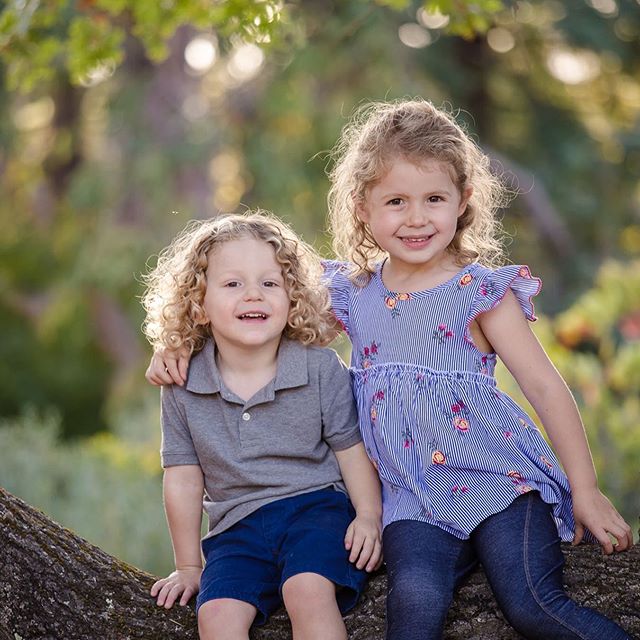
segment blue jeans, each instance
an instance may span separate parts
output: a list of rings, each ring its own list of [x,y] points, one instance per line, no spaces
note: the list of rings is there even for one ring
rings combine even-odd
[[[482,565],[500,608],[511,625],[525,638],[551,640],[631,640],[631,636],[612,621],[591,609],[579,606],[569,598],[563,587],[562,572],[564,562],[556,527],[551,515],[551,507],[542,500],[537,492],[531,492],[518,498],[505,510],[486,519],[472,533],[469,540],[459,539],[436,526],[411,520],[401,520],[386,526],[383,536],[383,545],[388,577],[387,615],[387,640],[434,640],[442,638],[446,618],[455,590],[479,561]]]

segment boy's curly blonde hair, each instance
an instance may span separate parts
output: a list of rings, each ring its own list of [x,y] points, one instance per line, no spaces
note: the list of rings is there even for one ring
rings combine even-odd
[[[450,169],[453,180],[461,195],[468,186],[474,190],[464,213],[459,217],[457,231],[448,249],[461,266],[476,260],[493,267],[502,261],[501,226],[496,216],[498,209],[508,203],[509,193],[500,180],[491,173],[488,158],[449,113],[422,98],[388,103],[370,103],[358,109],[352,121],[346,125],[332,153],[333,167],[329,173],[331,185],[328,197],[330,228],[334,237],[333,246],[338,257],[355,265],[352,276],[356,282],[368,279],[375,270],[375,265],[384,255],[371,234],[368,226],[357,217],[357,207],[364,204],[369,190],[387,173],[395,159],[401,158],[418,164],[430,161],[445,163]]]
[[[286,289],[290,302],[290,310],[284,335],[307,345],[325,345],[335,336],[326,289],[320,284],[321,272],[320,260],[314,250],[297,236],[287,225],[268,212],[258,210],[239,214],[227,214],[205,220],[193,220],[186,227],[158,257],[157,265],[143,278],[147,288],[142,298],[142,304],[147,313],[142,330],[155,349],[186,350],[191,354],[200,350],[212,333],[203,306],[207,285],[206,275],[209,253],[224,242],[246,238],[262,240],[273,247],[276,260],[281,266]]]

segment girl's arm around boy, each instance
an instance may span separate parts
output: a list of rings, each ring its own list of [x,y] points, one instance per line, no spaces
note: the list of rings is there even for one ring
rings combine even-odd
[[[202,568],[202,561],[200,541],[201,537],[202,507],[204,488],[204,480],[201,468],[197,465],[180,465],[166,468],[164,472],[163,487],[164,505],[174,553],[176,570],[167,577],[157,581],[152,587],[151,595],[157,598],[157,604],[168,609],[179,599],[180,605],[185,606],[192,596],[198,592]]]

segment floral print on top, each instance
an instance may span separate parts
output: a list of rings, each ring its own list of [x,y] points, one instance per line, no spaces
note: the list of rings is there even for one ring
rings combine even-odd
[[[497,389],[494,375],[497,358],[494,353],[482,353],[475,345],[469,329],[474,319],[499,304],[509,289],[514,293],[527,319],[535,320],[532,298],[540,291],[540,280],[531,276],[528,266],[512,265],[493,270],[471,263],[438,287],[406,294],[388,291],[381,278],[382,263],[365,286],[359,287],[350,281],[348,264],[328,260],[324,265],[334,313],[352,341],[351,371],[363,440],[381,478],[383,490],[383,525],[402,519],[412,519],[432,523],[464,540],[483,519],[504,509],[521,494],[535,489],[552,507],[560,538],[572,540],[574,525],[568,481],[546,441],[525,412],[509,396]]]

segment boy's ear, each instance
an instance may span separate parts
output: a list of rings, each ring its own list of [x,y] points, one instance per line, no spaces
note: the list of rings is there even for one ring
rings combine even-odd
[[[193,314],[193,318],[194,322],[198,325],[206,325],[210,322],[207,316],[206,312],[203,308],[199,308],[195,307]]]
[[[460,217],[466,210],[470,199],[473,193],[473,186],[467,186],[464,190],[462,194],[458,212],[458,217]]]

